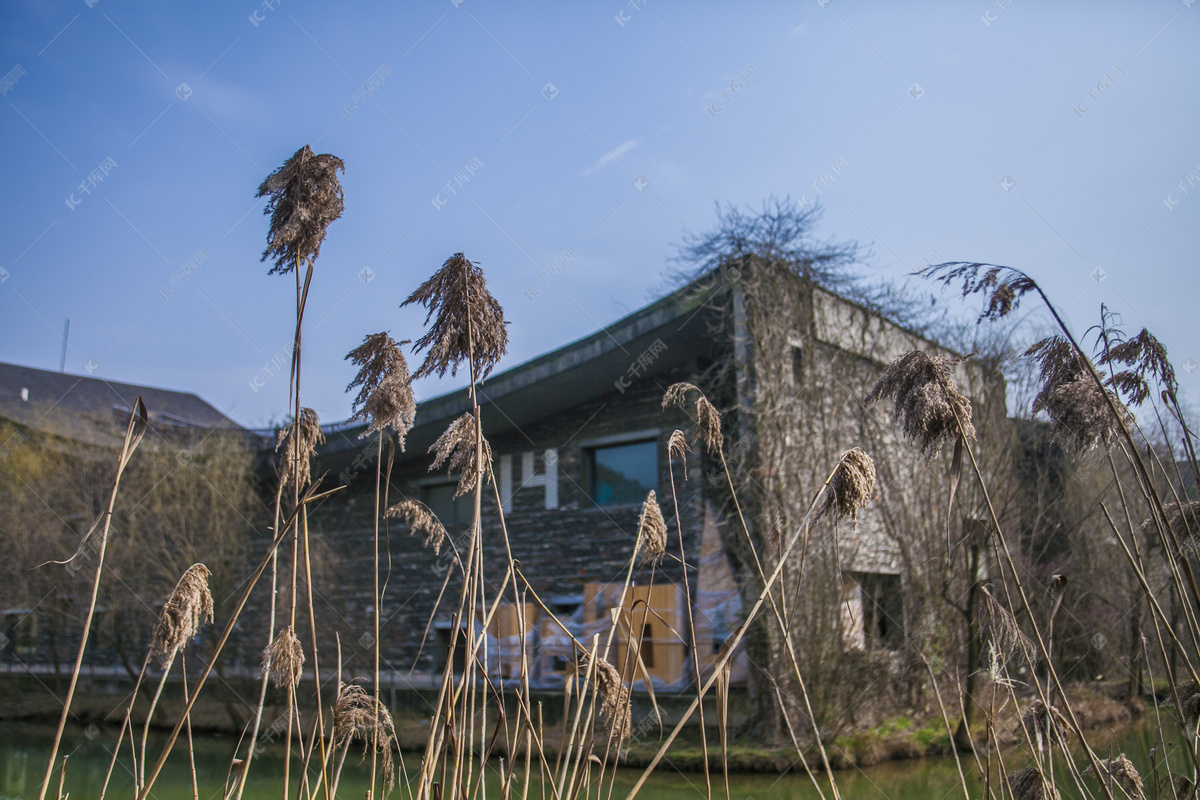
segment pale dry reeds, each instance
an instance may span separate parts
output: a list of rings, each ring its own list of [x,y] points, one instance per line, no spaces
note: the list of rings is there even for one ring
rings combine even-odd
[[[384,794],[389,793],[395,785],[395,766],[392,753],[394,747],[398,750],[397,739],[392,718],[386,706],[371,695],[362,686],[355,684],[341,684],[334,707],[334,723],[332,745],[334,749],[348,747],[356,740],[362,743],[364,759],[372,746],[376,746],[384,779]]]
[[[361,368],[355,378],[347,387],[347,391],[359,389],[353,403],[354,418],[369,421],[368,429],[361,435],[365,436],[390,428],[397,436],[399,450],[404,451],[405,437],[415,421],[416,408],[408,365],[399,345],[385,332],[367,335],[362,343],[345,357]]]
[[[214,606],[208,582],[212,575],[205,565],[196,563],[185,571],[166,600],[153,633],[151,652],[165,665],[195,636],[203,622],[213,620]]]
[[[385,511],[387,517],[400,519],[411,527],[413,533],[420,531],[426,534],[424,546],[433,548],[435,554],[439,554],[442,546],[447,536],[447,531],[432,511],[424,504],[418,501],[409,499],[400,502]]]
[[[875,469],[872,458],[859,448],[852,448],[842,454],[825,491],[824,498],[817,512],[818,517],[830,512],[836,522],[845,517],[849,517],[856,525],[859,511],[864,508],[871,498],[875,480]]]
[[[1169,360],[1166,347],[1145,328],[1138,335],[1110,346],[1098,359],[1100,365],[1120,365],[1127,368],[1113,374],[1108,383],[1116,390],[1125,393],[1131,403],[1140,406],[1150,395],[1149,377],[1154,379],[1164,390],[1173,395],[1177,390],[1178,384],[1174,369]]]
[[[460,477],[454,498],[456,498],[474,490],[477,479],[481,472],[485,480],[491,471],[492,455],[490,446],[486,439],[482,439],[483,461],[482,467],[477,461],[476,440],[476,421],[472,413],[466,413],[453,421],[427,452],[435,453],[435,459],[428,470],[432,471],[446,465],[449,475],[459,471]]]
[[[1130,800],[1145,800],[1143,779],[1131,762],[1123,752],[1116,758],[1098,761],[1102,779],[1111,787],[1114,782],[1120,788]],[[1090,766],[1084,772],[1085,774],[1095,771]]]
[[[263,651],[262,662],[263,674],[270,676],[276,687],[288,686],[293,689],[300,683],[305,657],[302,647],[290,624],[284,628],[270,645]]]
[[[1063,336],[1052,336],[1035,343],[1025,353],[1038,361],[1042,385],[1032,404],[1032,412],[1045,411],[1050,418],[1053,432],[1062,444],[1074,452],[1082,454],[1097,448],[1108,448],[1120,437],[1122,423],[1129,424],[1132,420],[1127,409],[1111,391],[1103,390],[1097,385],[1085,360]],[[1114,417],[1105,396],[1118,411],[1120,418]]]
[[[962,360],[930,355],[915,349],[894,361],[885,371],[866,398],[867,405],[886,399],[893,400],[893,416],[908,437],[919,446],[922,456],[929,458],[937,454],[945,443],[955,441],[960,434],[959,423],[967,439],[975,439],[970,400],[960,392],[953,377],[953,367]]]
[[[432,326],[415,344],[416,352],[428,350],[424,361],[414,374],[414,378],[436,375],[455,374],[460,363],[470,361],[474,380],[482,381],[508,349],[507,327],[502,308],[488,290],[486,280],[477,263],[468,260],[462,252],[452,255],[435,274],[413,292],[401,306],[418,303],[427,309],[426,324],[433,320]]]
[[[1014,800],[1059,800],[1060,796],[1056,788],[1050,785],[1049,780],[1042,775],[1036,767],[1028,767],[1008,775],[1007,782],[1008,786]],[[1049,794],[1046,790],[1049,784]]]
[[[672,406],[685,407],[688,392],[694,392],[698,395],[695,404],[695,427],[694,442],[702,442],[710,454],[720,455],[723,444],[723,437],[720,413],[697,386],[686,382],[678,382],[668,387],[663,397],[662,404],[663,410]]]
[[[278,431],[276,450],[281,451],[280,466],[280,477],[281,487],[285,487],[298,477],[298,489],[305,486],[311,481],[311,456],[315,455],[317,445],[325,441],[316,411],[310,408],[303,408],[298,419],[286,428]]]
[[[644,564],[656,564],[660,562],[666,553],[667,538],[667,527],[656,497],[655,490],[650,490],[643,504],[639,519],[639,529],[642,535],[643,548],[640,557],[640,562]]]
[[[628,738],[632,731],[631,695],[629,690],[622,680],[619,671],[607,661],[597,658],[593,670],[593,679],[600,701],[600,716],[608,724],[610,740],[619,742]],[[586,674],[588,663],[591,659],[586,656],[581,656],[575,672],[580,675]]]
[[[1048,707],[1039,699],[1034,699],[1017,724],[1017,732],[1023,729],[1033,747],[1040,751],[1048,749],[1057,742],[1061,743],[1068,728],[1067,721],[1060,711],[1052,706]]]
[[[344,171],[344,162],[338,157],[328,154],[317,155],[306,145],[297,151],[279,168],[265,179],[259,188],[256,197],[269,196],[264,212],[271,217],[266,248],[261,260],[275,259],[269,274],[291,272],[300,261],[313,261],[317,256],[329,225],[342,215],[344,195],[336,173]]]

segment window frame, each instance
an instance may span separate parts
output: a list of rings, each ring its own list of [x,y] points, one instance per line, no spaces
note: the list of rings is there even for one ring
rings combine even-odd
[[[596,498],[596,476],[595,455],[598,450],[640,444],[651,444],[655,445],[654,458],[655,462],[653,488],[656,493],[660,493],[661,452],[660,429],[653,428],[588,439],[580,442],[581,460],[583,466],[584,490],[589,499],[596,508],[630,507],[644,503],[644,498],[634,501],[601,504]]]

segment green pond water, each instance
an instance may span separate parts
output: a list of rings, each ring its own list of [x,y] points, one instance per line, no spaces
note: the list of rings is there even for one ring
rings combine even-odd
[[[952,800],[963,795],[952,757],[888,763],[835,773],[843,800]],[[51,725],[17,723],[4,725],[0,733],[0,800],[36,798],[54,732]],[[97,798],[108,766],[116,731],[109,727],[90,738],[83,728],[68,728],[61,752],[69,755],[65,788],[73,800]],[[798,770],[784,775],[730,775],[730,795],[733,800],[806,800],[819,797],[808,778]],[[1125,752],[1145,776],[1149,771],[1149,750],[1156,746],[1161,764],[1162,745],[1148,720],[1123,729],[1093,731],[1088,739],[1102,756]],[[221,799],[225,774],[236,743],[232,738],[196,736],[195,753],[200,799]],[[638,796],[651,800],[696,800],[705,796],[703,775],[675,772],[662,765]],[[256,758],[245,796],[246,800],[280,798],[284,762],[282,747],[273,747]],[[186,800],[192,797],[191,777],[183,738],[155,786],[151,797]],[[367,782],[353,751],[344,772],[338,794],[345,798],[363,798]],[[107,796],[114,799],[133,796],[127,744]],[[613,798],[621,798],[640,776],[640,770],[620,770]],[[1016,749],[1003,753],[1009,771],[1028,765],[1028,756]],[[969,756],[964,762],[973,798],[983,795],[977,770],[968,767]],[[1177,747],[1169,737],[1167,749],[1173,751],[1172,763],[1184,763]],[[150,748],[152,764],[163,737],[152,735]],[[1077,797],[1076,788],[1060,781],[1064,797]],[[724,797],[719,775],[714,775],[714,797]],[[538,786],[530,786],[529,798],[540,800]],[[405,759],[410,771],[416,764],[415,758]]]

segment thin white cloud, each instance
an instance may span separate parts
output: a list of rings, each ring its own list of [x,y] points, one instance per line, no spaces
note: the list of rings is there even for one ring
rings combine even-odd
[[[613,163],[617,163],[620,157],[632,151],[638,144],[637,140],[627,140],[610,152],[606,152],[596,163],[582,172],[580,177],[585,177],[599,171],[608,165]]]

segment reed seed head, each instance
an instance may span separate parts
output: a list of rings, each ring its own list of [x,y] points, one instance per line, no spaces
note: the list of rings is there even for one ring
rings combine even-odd
[[[668,387],[663,397],[662,404],[663,410],[672,406],[685,407],[688,392],[695,392],[697,396],[695,407],[695,429],[694,442],[703,442],[710,454],[720,455],[723,445],[723,437],[720,413],[696,385],[685,382],[678,382]]]
[[[952,442],[960,435],[959,422],[966,439],[975,439],[975,432],[971,419],[972,412],[970,400],[959,391],[953,377],[953,367],[962,360],[930,355],[916,349],[899,358],[888,367],[866,398],[867,405],[886,399],[893,400],[893,418],[900,423],[905,434],[919,446],[923,456],[929,458],[937,454],[945,443]]]
[[[297,151],[280,167],[265,179],[258,189],[257,196],[269,198],[263,212],[271,217],[266,247],[261,260],[275,259],[269,274],[291,272],[300,261],[312,261],[317,257],[329,225],[342,215],[344,195],[336,173],[344,171],[344,162],[338,157],[328,154],[317,155],[306,145]]]
[[[1098,761],[1102,779],[1111,787],[1115,782],[1130,800],[1145,800],[1143,780],[1134,766],[1123,752],[1117,758]],[[1093,768],[1089,766],[1083,773],[1093,772]]]
[[[1022,716],[1017,727],[1018,732],[1023,729],[1029,740],[1038,751],[1045,751],[1052,747],[1056,741],[1061,742],[1068,728],[1065,717],[1053,706],[1048,707],[1039,699],[1035,699]]]
[[[1040,773],[1036,767],[1028,767],[1008,775],[1007,781],[1013,800],[1060,800],[1060,796],[1055,787]]]
[[[641,510],[639,521],[639,527],[642,537],[643,546],[640,557],[641,564],[656,564],[660,562],[665,554],[667,542],[667,527],[657,500],[655,491],[651,490],[647,495]]]
[[[285,487],[298,478],[297,488],[305,487],[311,480],[311,456],[315,455],[317,446],[325,441],[316,411],[310,408],[302,408],[299,419],[294,421],[285,429],[278,430],[276,450],[281,451],[280,468],[280,486]]]
[[[153,633],[151,652],[165,665],[195,636],[203,622],[213,620],[214,608],[213,600],[208,584],[211,574],[206,566],[198,563],[191,566],[183,574],[166,600]]]
[[[1178,694],[1182,719],[1186,722],[1195,722],[1200,721],[1200,690],[1195,681],[1189,679],[1179,684],[1176,690]]]
[[[1130,424],[1132,419],[1127,409],[1111,391],[1103,390],[1097,385],[1085,360],[1063,336],[1053,336],[1037,342],[1025,352],[1039,361],[1042,386],[1032,405],[1033,412],[1045,411],[1050,418],[1053,432],[1064,446],[1079,454],[1101,447],[1106,449],[1116,442],[1120,435],[1122,423]],[[1121,419],[1114,417],[1106,400],[1106,396],[1117,410]]]
[[[1183,551],[1194,552],[1200,544],[1200,501],[1168,502],[1163,507],[1166,517],[1166,522]],[[1155,519],[1151,516],[1142,523],[1141,530],[1145,535],[1156,531]]]
[[[378,701],[361,686],[356,684],[340,684],[334,708],[333,750],[348,747],[356,740],[362,743],[364,758],[374,744],[380,757],[380,767],[384,777],[384,794],[390,793],[395,783],[395,766],[392,753],[393,748],[398,749],[397,739],[392,718],[385,705]]]
[[[817,512],[819,516],[831,511],[835,523],[844,517],[849,517],[856,525],[859,512],[871,498],[875,480],[875,468],[872,460],[861,448],[852,448],[842,454],[825,491],[824,499]]]
[[[631,735],[632,727],[631,696],[628,688],[624,684],[616,667],[604,660],[597,658],[593,671],[593,680],[600,699],[600,714],[609,726],[610,741],[623,741]],[[576,668],[577,674],[585,674],[591,657],[583,656]]]
[[[447,536],[447,531],[432,511],[424,504],[418,501],[409,499],[400,502],[390,508],[385,512],[388,517],[400,519],[411,527],[413,533],[420,531],[426,534],[424,546],[433,548],[435,554],[440,553],[440,549]]]
[[[418,303],[427,308],[426,325],[432,318],[433,326],[415,343],[416,352],[427,351],[425,359],[413,376],[419,378],[435,374],[442,378],[448,371],[453,376],[462,362],[469,361],[475,381],[483,380],[508,349],[507,324],[501,307],[488,290],[486,280],[477,263],[468,260],[462,252],[452,255],[435,274],[412,293],[401,306]]]
[[[686,481],[687,469],[686,455],[689,449],[685,436],[681,430],[675,429],[671,435],[668,442],[668,454],[670,459],[678,458],[682,463],[685,479]]]
[[[978,294],[984,296],[985,304],[979,320],[997,320],[1008,315],[1017,308],[1021,299],[1025,294],[1038,288],[1036,282],[1020,271],[1010,267],[977,262],[948,262],[932,265],[921,270],[917,274],[937,281],[947,286],[961,281],[962,297]]]
[[[491,471],[492,455],[490,446],[486,439],[482,439],[483,465],[477,464],[476,439],[476,422],[473,414],[467,412],[453,421],[450,425],[428,450],[436,455],[429,471],[441,468],[444,464],[449,473],[460,472],[460,478],[454,498],[456,498],[474,490],[478,478],[481,472],[485,481]]]
[[[347,391],[360,389],[353,403],[354,419],[369,420],[369,426],[363,437],[389,427],[397,434],[399,449],[403,452],[407,433],[414,424],[416,409],[407,362],[399,345],[385,332],[367,335],[361,345],[350,352],[345,358],[361,368],[355,378],[347,387]]]
[[[986,639],[991,652],[993,662],[994,678],[999,677],[998,673],[1005,664],[1018,654],[1026,653],[1031,660],[1036,662],[1038,656],[1033,644],[1021,630],[1013,614],[1001,604],[987,588],[983,588],[981,592],[982,603],[980,611],[980,621],[981,633]]]
[[[291,626],[284,627],[275,640],[264,650],[262,660],[263,675],[269,675],[276,687],[289,686],[294,689],[300,683],[305,657],[302,647]]]
[[[1115,389],[1126,394],[1132,404],[1140,405],[1150,396],[1149,375],[1172,396],[1177,392],[1178,384],[1174,369],[1169,360],[1165,346],[1145,328],[1137,336],[1114,345],[1099,357],[1098,362],[1102,365],[1111,364],[1125,366],[1124,370],[1114,373],[1109,382]]]

